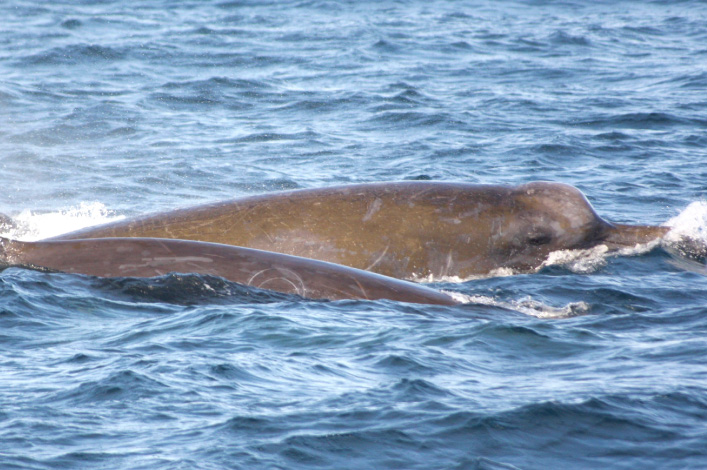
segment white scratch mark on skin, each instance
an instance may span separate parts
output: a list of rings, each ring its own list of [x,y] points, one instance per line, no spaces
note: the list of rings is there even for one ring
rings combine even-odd
[[[448,276],[453,264],[453,257],[452,255],[453,251],[451,248],[448,253],[447,258],[445,273],[444,272],[443,276]]]
[[[253,283],[254,279],[262,273],[268,270],[269,270],[269,268],[257,272],[250,277],[247,282],[246,285],[251,286],[249,285],[253,285]]]
[[[275,239],[271,236],[269,232],[260,227],[259,228],[261,233],[264,234],[270,244],[274,244],[275,243]]]
[[[389,248],[390,244],[388,244],[379,257],[371,264],[364,269],[364,270],[368,271],[379,263],[383,258],[386,254]]]
[[[267,289],[266,285],[272,281],[284,281],[288,283],[293,287],[294,293],[302,297],[305,297],[305,293],[292,281],[284,277],[278,278],[270,278],[265,280],[255,287]]]
[[[287,270],[287,272],[296,278],[298,282],[300,287],[298,288],[296,287],[297,291],[300,296],[305,297],[306,295],[307,290],[305,286],[305,283],[301,276],[296,273],[295,271]]]
[[[160,241],[159,244],[160,247],[164,250],[170,253],[171,253],[171,251],[168,246],[163,242],[165,241]]]
[[[365,222],[369,221],[380,209],[381,205],[382,207],[382,202],[380,198],[376,198],[369,208],[367,212],[361,221]]]
[[[163,266],[167,264],[184,263],[186,264],[191,263],[213,263],[212,259],[207,257],[189,256],[183,257],[166,257],[142,258],[143,264],[122,264],[117,267],[121,270],[150,267],[151,268],[155,268],[155,266]]]
[[[332,285],[328,286],[327,287],[334,292],[339,293],[341,299],[357,298],[361,298],[365,300],[371,300],[370,298],[363,288],[354,277],[349,277],[349,279],[354,281],[355,283],[359,284],[359,288],[361,289],[362,297],[356,297],[356,294],[348,290],[341,289],[337,288]]]
[[[289,269],[275,268],[268,268],[257,272],[250,277],[246,285],[261,288],[268,288],[263,286],[272,281],[282,280],[292,285],[295,293],[302,297],[307,297],[307,289],[304,280],[295,272]],[[296,283],[284,276],[274,277],[266,277],[264,281],[255,284],[257,277],[261,275],[267,276],[267,271],[275,271],[278,273],[285,273],[295,278],[297,282]]]
[[[352,278],[354,281],[358,286],[362,294],[362,298],[368,300],[370,300],[368,295],[364,288],[358,280],[354,278]]]

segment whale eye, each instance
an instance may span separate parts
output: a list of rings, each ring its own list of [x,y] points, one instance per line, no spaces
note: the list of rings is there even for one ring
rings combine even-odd
[[[527,243],[534,246],[539,246],[549,244],[552,240],[552,236],[548,233],[536,233],[530,235],[527,240]]]

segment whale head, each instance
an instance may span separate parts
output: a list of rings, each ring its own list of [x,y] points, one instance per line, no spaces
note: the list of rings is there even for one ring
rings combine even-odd
[[[660,237],[666,233],[667,228],[663,227],[619,225],[610,223],[599,217],[583,193],[576,188],[567,184],[547,182],[533,182],[512,188],[511,202],[502,222],[498,224],[499,229],[491,235],[495,262],[500,266],[522,271],[530,271],[540,266],[553,251],[584,249],[603,244],[611,250],[647,242]]]

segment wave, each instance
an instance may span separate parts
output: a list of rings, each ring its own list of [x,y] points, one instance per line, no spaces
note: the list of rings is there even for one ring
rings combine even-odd
[[[127,56],[127,52],[118,48],[89,44],[75,44],[66,46],[51,48],[40,53],[32,55],[22,59],[21,65],[33,66],[36,65],[65,65],[88,64],[97,64],[122,60]]]
[[[514,311],[527,315],[539,318],[550,319],[559,319],[588,314],[591,309],[591,305],[583,301],[573,302],[561,307],[555,307],[544,303],[529,297],[519,300],[504,301],[492,297],[481,295],[468,295],[455,292],[444,291],[449,295],[458,300],[467,304],[476,305],[492,306]]]
[[[707,201],[702,200],[691,203],[677,216],[669,220],[666,224],[672,228],[663,239],[663,246],[667,252],[676,257],[674,264],[683,269],[707,274]]]
[[[118,215],[107,209],[105,205],[99,202],[83,202],[76,206],[54,212],[38,213],[29,210],[25,210],[13,217],[14,225],[0,225],[0,236],[25,241],[34,241],[59,235],[90,226],[121,220],[125,216]]]
[[[625,113],[617,115],[602,116],[589,119],[572,121],[571,125],[576,126],[600,129],[609,129],[615,132],[616,129],[658,130],[684,126],[689,127],[697,126],[702,128],[707,127],[707,120],[695,118],[688,118],[669,113],[661,112],[635,112],[633,113]]]

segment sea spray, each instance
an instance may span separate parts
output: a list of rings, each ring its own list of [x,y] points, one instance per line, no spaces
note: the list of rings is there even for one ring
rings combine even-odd
[[[111,222],[125,218],[115,214],[99,202],[82,202],[77,206],[53,212],[43,213],[37,213],[30,210],[24,210],[13,218],[14,224],[5,226],[0,236],[25,241],[34,241],[54,236],[86,227]]]
[[[707,258],[707,201],[701,200],[690,204],[679,214],[675,217],[669,220],[666,224],[672,228],[664,238],[663,243],[664,248],[672,254],[704,264]]]

